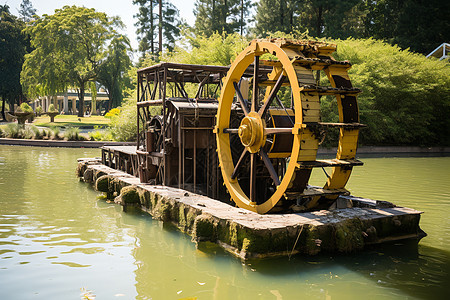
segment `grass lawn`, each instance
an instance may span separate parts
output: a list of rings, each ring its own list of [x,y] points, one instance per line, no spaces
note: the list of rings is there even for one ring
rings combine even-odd
[[[92,128],[95,126],[104,127],[110,123],[110,119],[101,116],[79,117],[75,115],[59,115],[55,116],[55,122],[51,123],[50,121],[50,117],[46,115],[35,118],[33,125],[37,126],[48,127],[56,126],[61,127],[65,127],[72,126],[70,127],[88,128]]]

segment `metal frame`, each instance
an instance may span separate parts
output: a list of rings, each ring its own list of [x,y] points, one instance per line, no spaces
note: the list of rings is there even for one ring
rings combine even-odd
[[[151,181],[156,184],[171,185],[205,194],[214,198],[218,198],[218,172],[215,140],[213,130],[218,102],[217,98],[222,82],[229,68],[222,66],[194,65],[171,63],[162,63],[138,70],[137,111],[137,151],[140,179],[145,182]],[[161,115],[163,120],[161,124],[161,148],[157,153],[146,151],[146,133],[149,129],[149,123],[155,115]],[[149,180],[149,175],[145,170],[150,162],[158,162],[156,177]],[[199,165],[204,167],[207,174],[203,174],[204,182],[198,178]],[[205,190],[198,190],[199,183],[205,184]],[[175,170],[173,160],[177,160],[178,164]],[[172,154],[174,147],[177,151],[176,155]],[[217,182],[211,183],[212,177]],[[186,141],[187,136],[192,140]]]

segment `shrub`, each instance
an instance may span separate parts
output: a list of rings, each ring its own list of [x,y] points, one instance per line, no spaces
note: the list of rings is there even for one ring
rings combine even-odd
[[[21,138],[21,127],[19,124],[15,123],[8,123],[5,129],[5,136],[9,138]]]
[[[33,129],[32,130],[31,126],[26,126],[26,127],[22,129],[21,137],[25,139],[33,139],[35,137],[35,133]]]
[[[241,51],[248,45],[248,41],[242,36],[237,33],[228,34],[224,33],[215,33],[208,37],[204,35],[197,35],[188,29],[183,32],[183,37],[180,42],[183,47],[176,46],[172,52],[163,53],[160,61],[167,61],[183,63],[209,65],[221,65],[225,66],[230,64]],[[144,64],[151,64],[152,62],[148,62],[144,61]]]
[[[37,106],[35,110],[36,115],[38,116],[42,114],[43,112],[43,108],[41,106]]]
[[[450,63],[433,59],[428,59],[423,55],[414,53],[408,50],[402,50],[397,46],[392,46],[381,41],[370,39],[348,39],[335,41],[339,48],[334,57],[340,60],[349,60],[353,66],[348,72],[354,86],[362,89],[363,93],[358,98],[358,104],[360,112],[361,123],[367,124],[368,128],[361,130],[361,143],[376,145],[450,145],[450,126],[447,120],[450,113],[450,70]]]
[[[43,137],[43,135],[39,129],[35,126],[31,126],[31,129],[34,133],[34,138],[37,139],[42,139]]]
[[[50,104],[48,108],[48,112],[57,112],[59,111],[55,108],[54,104]]]
[[[43,138],[50,139],[51,139],[51,138],[53,134],[52,130],[50,129],[44,129],[42,130],[43,136]]]
[[[54,126],[51,127],[53,134],[53,139],[60,140],[61,138],[59,134],[60,134],[60,127]]]
[[[107,130],[100,130],[97,128],[95,128],[95,130],[91,132],[89,132],[89,140],[94,141],[109,141],[113,140],[112,134],[110,130],[106,129]]]
[[[104,117],[108,118],[112,119],[111,118],[120,114],[120,109],[118,108],[114,108],[112,109],[104,115]]]
[[[80,131],[78,127],[68,127],[65,132],[64,136],[67,140],[71,141],[75,141],[79,140],[79,135]]]
[[[136,141],[137,137],[137,109],[135,101],[127,101],[121,108],[119,114],[111,118],[110,128],[113,139],[117,141]]]
[[[19,106],[21,111],[24,112],[33,113],[33,109],[30,107],[28,103],[24,102]]]

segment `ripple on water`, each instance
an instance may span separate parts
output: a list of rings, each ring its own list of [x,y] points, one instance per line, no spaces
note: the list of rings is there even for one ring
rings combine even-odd
[[[78,182],[74,175],[76,158],[98,156],[99,152],[75,149],[45,149],[7,148],[5,166],[0,165],[0,259],[0,278],[2,293],[10,298],[72,299],[79,298],[81,287],[92,289],[99,299],[112,299],[117,295],[126,295],[127,299],[158,299],[196,297],[203,299],[274,299],[278,298],[287,299],[447,299],[448,292],[450,255],[446,249],[450,249],[450,229],[448,179],[449,160],[368,159],[365,167],[355,170],[348,187],[360,196],[396,202],[425,212],[420,222],[429,236],[414,248],[405,247],[400,244],[385,248],[370,249],[358,254],[312,257],[295,256],[289,259],[276,259],[243,264],[221,250],[205,252],[196,249],[187,236],[161,226],[150,218],[122,213],[120,207],[103,205],[97,198],[97,193],[86,185]],[[4,188],[15,185],[16,189]],[[318,184],[326,182],[323,177]],[[9,167],[14,164],[18,166],[14,169]]]
[[[90,265],[85,265],[72,262],[53,262],[50,264],[58,265],[62,265],[72,268],[86,268],[92,266]]]

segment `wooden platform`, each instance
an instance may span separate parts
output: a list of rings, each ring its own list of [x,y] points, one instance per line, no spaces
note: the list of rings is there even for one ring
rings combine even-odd
[[[138,159],[136,151],[138,147],[134,146],[105,146],[101,147],[102,153],[102,163],[105,165],[114,169],[120,170],[134,176],[138,176]]]
[[[78,175],[86,182],[94,184],[98,190],[115,197],[115,202],[122,204],[126,210],[134,207],[147,212],[154,218],[174,225],[180,230],[190,235],[200,248],[205,241],[215,243],[231,253],[243,259],[277,256],[288,256],[298,253],[311,255],[323,252],[350,252],[364,249],[365,246],[390,241],[409,239],[418,240],[425,235],[419,226],[420,211],[404,207],[398,207],[388,202],[383,202],[351,196],[340,196],[334,210],[324,210],[302,213],[260,215],[210,198],[175,188],[140,183],[138,178],[124,172],[105,166],[97,159],[78,159]],[[347,207],[350,202],[353,208],[338,208]]]

